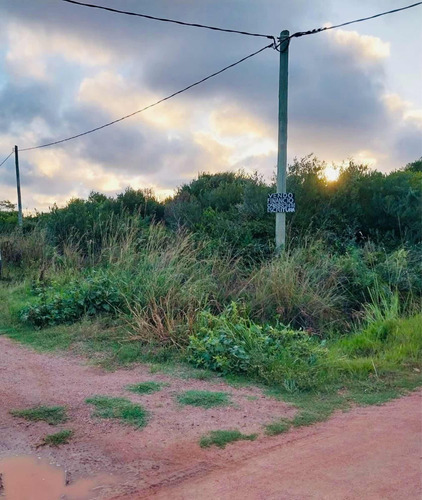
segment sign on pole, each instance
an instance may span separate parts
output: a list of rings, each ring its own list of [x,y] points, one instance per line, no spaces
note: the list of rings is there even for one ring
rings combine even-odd
[[[267,204],[267,211],[270,213],[291,213],[295,212],[296,206],[295,201],[295,197],[293,193],[274,193],[268,195]]]

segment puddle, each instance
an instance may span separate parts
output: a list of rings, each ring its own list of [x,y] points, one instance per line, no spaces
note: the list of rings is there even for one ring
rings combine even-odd
[[[65,485],[65,473],[62,468],[51,464],[44,460],[29,456],[23,457],[18,456],[0,460],[0,498],[3,500],[59,500],[64,498],[67,500],[83,500],[96,498],[103,486],[108,485],[115,481],[108,475],[103,475],[88,479],[82,479],[72,484]]]

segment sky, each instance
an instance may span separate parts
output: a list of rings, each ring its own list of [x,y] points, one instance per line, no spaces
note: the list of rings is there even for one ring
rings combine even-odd
[[[0,163],[16,144],[21,149],[71,136],[124,116],[176,91],[267,45],[269,40],[169,24],[76,6],[57,0],[0,0]],[[92,190],[112,196],[128,187],[153,189],[161,200],[202,172],[238,171],[257,172],[268,180],[274,175],[277,157],[278,51],[268,49],[253,58],[187,92],[123,122],[67,143],[19,154],[24,210],[46,210],[55,203],[60,206],[73,197],[87,197]],[[422,157],[422,29],[422,6],[406,11],[319,34],[292,39],[289,50],[289,100],[288,161],[312,154],[332,165],[354,160],[386,173]],[[302,31],[367,16],[409,4],[409,0],[89,0],[98,4],[157,16],[278,36],[282,30]],[[0,169],[0,199],[16,200],[16,183],[13,156]]]

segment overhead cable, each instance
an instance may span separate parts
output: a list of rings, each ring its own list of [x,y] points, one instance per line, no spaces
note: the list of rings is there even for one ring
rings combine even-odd
[[[361,22],[369,20],[390,14],[395,13],[412,8],[417,6],[422,5],[422,1],[404,7],[384,12],[378,14],[363,18],[351,21],[346,22],[341,24],[331,26],[323,27],[307,31],[299,32],[293,33],[295,34],[290,35],[290,38],[295,38],[308,35],[319,33],[324,31],[338,28],[352,24]]]
[[[70,137],[56,141],[32,147],[20,149],[21,152],[42,148],[63,143],[108,127],[145,111],[184,92],[222,73],[251,58],[269,48],[274,48],[274,44],[272,43],[247,56],[202,79],[186,87],[143,108],[125,116],[100,126]]]
[[[64,2],[81,6],[103,10],[115,13],[144,18],[158,21],[171,23],[186,26],[200,28],[229,33],[234,33],[248,36],[269,38],[274,40],[274,37],[271,35],[256,33],[245,31],[229,29],[195,23],[191,23],[183,21],[166,18],[164,18],[117,9],[73,0],[60,0]]]
[[[10,154],[0,163],[0,167],[7,161],[14,152],[14,150],[12,150]]]

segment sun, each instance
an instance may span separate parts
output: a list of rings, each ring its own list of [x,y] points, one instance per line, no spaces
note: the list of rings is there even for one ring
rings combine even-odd
[[[324,170],[324,175],[327,181],[332,182],[334,182],[338,180],[340,173],[339,169],[336,168],[332,166],[327,166]]]

